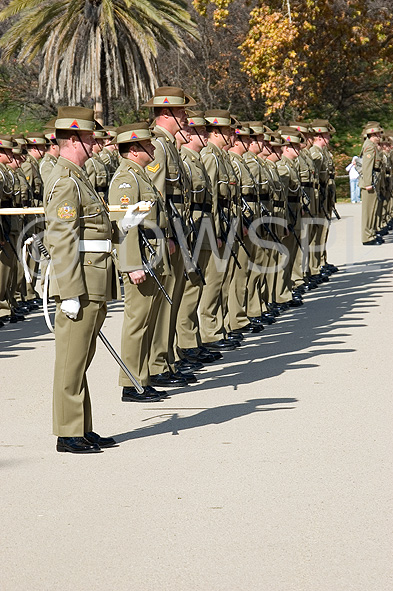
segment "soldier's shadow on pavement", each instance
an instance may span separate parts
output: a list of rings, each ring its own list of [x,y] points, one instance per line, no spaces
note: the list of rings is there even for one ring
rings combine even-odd
[[[266,328],[261,334],[245,338],[240,348],[234,351],[225,353],[222,361],[206,367],[202,372],[198,374],[200,381],[186,389],[170,389],[171,398],[180,393],[188,392],[191,396],[195,392],[211,389],[229,387],[236,389],[239,385],[246,384],[277,376],[286,371],[307,368],[311,369],[319,367],[316,358],[320,355],[335,355],[355,352],[354,348],[348,348],[348,338],[341,341],[340,337],[349,337],[350,333],[336,331],[341,329],[352,330],[368,326],[365,321],[370,308],[378,306],[378,298],[393,291],[390,283],[385,283],[391,274],[391,260],[375,260],[365,264],[361,263],[346,268],[342,267],[341,272],[332,276],[329,282],[305,296],[305,305],[278,318],[277,323]]]
[[[294,408],[293,404],[297,402],[297,398],[268,398],[264,399],[252,399],[241,403],[209,408],[201,409],[201,412],[185,417],[179,417],[178,412],[163,412],[157,415],[144,419],[144,421],[151,421],[164,418],[165,420],[152,425],[148,425],[126,433],[119,434],[114,436],[118,443],[131,440],[163,434],[170,433],[173,435],[179,435],[181,431],[211,425],[223,423],[257,412],[262,412],[282,410],[290,410]],[[188,408],[181,411],[187,413]]]
[[[283,315],[276,324],[270,326],[260,335],[245,339],[241,348],[225,354],[220,366],[211,365],[199,374],[201,382],[186,389],[170,389],[171,399],[181,392],[189,394],[192,401],[193,392],[229,387],[236,389],[238,385],[250,383],[279,375],[286,371],[302,368],[315,369],[319,363],[310,361],[320,355],[345,354],[356,349],[335,346],[348,343],[340,337],[350,337],[352,332],[342,332],[368,326],[363,321],[368,309],[377,305],[378,298],[393,291],[390,283],[385,282],[391,274],[391,260],[376,260],[371,262],[341,268],[342,272],[333,276],[330,282],[305,297],[306,304],[292,313]],[[191,416],[181,417],[174,411],[187,412],[192,409],[183,408],[161,408],[161,412],[144,420],[156,422],[152,425],[143,426],[130,432],[114,435],[118,442],[168,433],[179,435],[181,431],[229,421],[254,412],[295,409],[296,398],[285,398],[265,399],[261,398],[218,407],[206,408]]]

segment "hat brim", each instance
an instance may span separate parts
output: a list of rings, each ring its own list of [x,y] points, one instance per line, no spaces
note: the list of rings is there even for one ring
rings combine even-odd
[[[184,92],[184,96],[185,102],[180,104],[172,102],[172,104],[168,99],[168,102],[158,104],[153,102],[155,97],[153,97],[147,102],[142,105],[142,107],[184,107],[184,108],[188,107],[192,107],[197,105],[196,101],[189,95],[185,93]]]

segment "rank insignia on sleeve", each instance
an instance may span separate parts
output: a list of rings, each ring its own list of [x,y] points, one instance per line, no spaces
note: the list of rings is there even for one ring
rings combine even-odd
[[[59,219],[66,220],[71,220],[76,219],[77,213],[75,207],[67,204],[66,202],[65,204],[59,207],[57,211],[57,215]]]
[[[154,166],[147,166],[147,169],[151,172],[155,173],[159,170],[160,166],[160,163],[158,163]]]
[[[131,185],[127,183],[123,182],[125,183],[120,184],[118,188],[120,189],[129,188],[131,187]]]

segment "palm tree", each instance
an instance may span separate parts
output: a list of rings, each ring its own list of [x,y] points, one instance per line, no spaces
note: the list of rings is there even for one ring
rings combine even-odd
[[[197,27],[188,12],[186,0],[12,0],[0,13],[0,21],[14,17],[11,26],[0,39],[3,60],[9,60],[16,55],[18,61],[29,63],[37,57],[43,58],[39,78],[39,93],[56,102],[66,100],[70,104],[77,104],[90,98],[94,100],[97,118],[106,120],[111,119],[111,103],[113,98],[122,95],[133,96],[138,109],[140,100],[151,94],[158,81],[156,61],[158,43],[166,48],[175,46],[181,51],[187,51],[187,45],[180,35],[185,32],[198,39]]]

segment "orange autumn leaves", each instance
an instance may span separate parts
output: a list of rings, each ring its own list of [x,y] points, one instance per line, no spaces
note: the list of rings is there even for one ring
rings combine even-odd
[[[294,114],[302,115],[314,108],[332,110],[346,106],[356,94],[360,95],[377,87],[384,75],[390,80],[393,69],[392,32],[392,14],[381,4],[365,0],[272,0],[261,3],[251,11],[248,32],[240,46],[243,59],[243,69],[249,78],[251,93],[254,99],[261,99],[265,103],[265,116],[290,110]],[[217,26],[223,26],[231,0],[215,0],[213,17]],[[210,0],[193,0],[198,10],[205,14]]]

